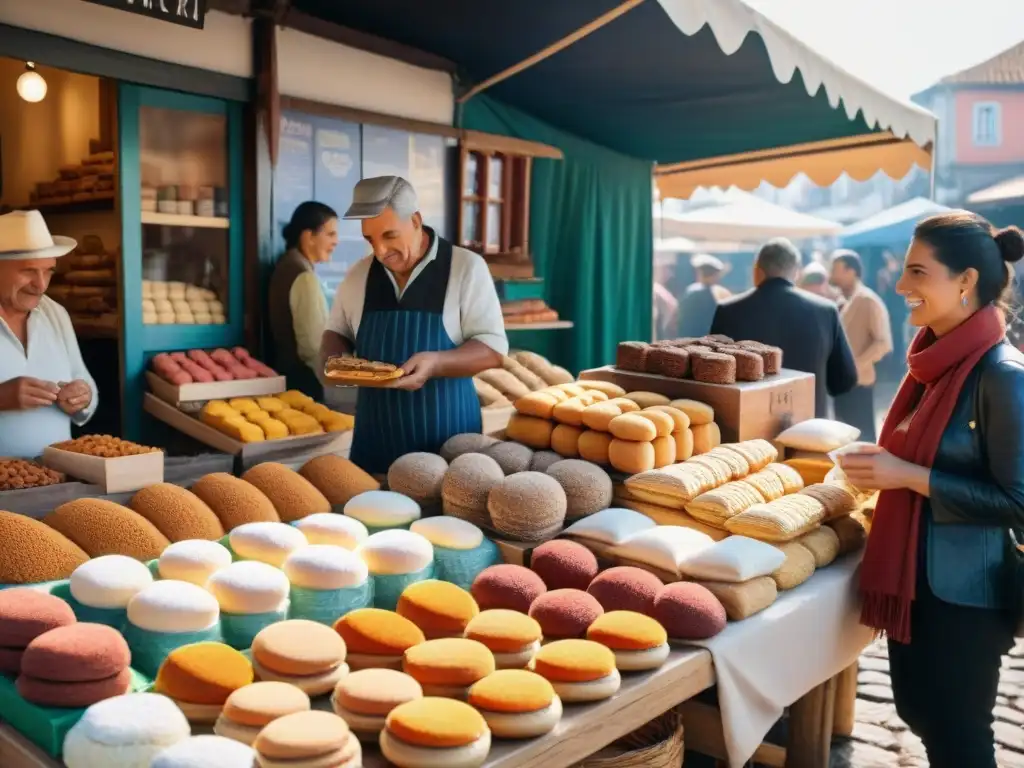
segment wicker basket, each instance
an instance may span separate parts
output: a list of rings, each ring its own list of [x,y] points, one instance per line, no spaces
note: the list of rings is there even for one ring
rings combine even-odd
[[[573,768],[679,768],[683,765],[684,749],[683,717],[679,709],[672,709],[647,724],[573,766]]]

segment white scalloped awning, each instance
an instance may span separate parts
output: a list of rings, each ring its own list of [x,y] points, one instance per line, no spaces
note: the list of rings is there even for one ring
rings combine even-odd
[[[903,178],[915,164],[930,171],[937,123],[935,115],[912,103],[886,94],[835,64],[742,0],[657,0],[666,13],[683,34],[694,35],[707,24],[723,52],[730,55],[738,51],[747,35],[756,32],[763,40],[777,81],[788,84],[798,69],[811,97],[823,87],[833,109],[842,107],[851,121],[861,112],[866,123],[879,133],[657,167],[658,188],[663,197],[688,197],[696,187],[734,185],[750,191],[764,181],[781,188],[802,172],[818,185],[829,185],[844,173],[861,182],[881,170],[893,178]]]
[[[723,52],[730,55],[738,51],[748,33],[755,32],[763,39],[776,78],[782,83],[788,83],[799,68],[809,96],[814,94],[824,85],[830,106],[838,108],[841,101],[849,119],[853,120],[860,111],[868,125],[891,133],[900,138],[910,138],[922,148],[934,142],[936,134],[936,118],[928,111],[912,103],[886,94],[836,65],[750,6],[743,0],[657,0],[682,33],[693,36],[707,23]]]

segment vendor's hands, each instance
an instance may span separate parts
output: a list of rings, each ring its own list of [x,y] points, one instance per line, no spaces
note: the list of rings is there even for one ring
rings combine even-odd
[[[413,355],[402,367],[404,375],[395,381],[393,388],[408,390],[417,390],[423,387],[427,381],[435,376],[440,366],[439,352],[423,352]]]
[[[857,488],[865,490],[888,490],[912,487],[912,475],[919,467],[896,457],[878,445],[862,447],[858,452],[844,453],[839,456],[839,463],[850,484]]]
[[[30,377],[18,377],[6,381],[0,384],[0,410],[5,411],[27,410],[49,406],[57,402],[60,387],[55,383]]]
[[[59,384],[60,389],[57,398],[57,404],[67,415],[72,416],[87,408],[92,400],[92,391],[90,385],[83,380],[79,379],[71,382],[63,382]]]

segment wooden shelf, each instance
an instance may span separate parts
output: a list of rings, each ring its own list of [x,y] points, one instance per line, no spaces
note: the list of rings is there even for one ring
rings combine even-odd
[[[99,212],[112,212],[114,208],[114,195],[112,191],[110,193],[87,200],[72,201],[67,203],[53,204],[42,202],[35,205],[25,206],[19,210],[37,210],[45,216]]]
[[[556,330],[569,329],[574,327],[574,323],[571,321],[560,320],[556,321],[537,323],[505,324],[505,331],[533,331]]]
[[[230,225],[230,219],[222,217],[204,217],[189,215],[168,214],[148,211],[142,211],[141,216],[141,222],[145,225],[151,225],[175,227],[187,227],[221,229],[228,229]]]

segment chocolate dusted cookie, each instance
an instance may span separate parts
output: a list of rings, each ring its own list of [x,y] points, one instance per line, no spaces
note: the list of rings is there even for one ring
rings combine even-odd
[[[783,356],[782,350],[778,347],[773,346],[754,341],[744,341],[736,342],[736,346],[755,352],[762,357],[764,364],[764,375],[777,375],[782,368]]]
[[[646,368],[647,372],[672,378],[684,378],[690,373],[690,355],[685,349],[672,347],[652,347],[647,355]]]
[[[637,372],[646,372],[646,362],[651,346],[643,342],[628,341],[619,343],[617,347],[616,360],[616,367],[622,370]]]
[[[730,355],[713,352],[702,352],[694,354],[691,350],[691,372],[693,379],[704,383],[719,384],[734,384],[736,380],[736,359]]]
[[[730,345],[722,345],[716,350],[722,354],[728,354],[736,359],[736,380],[741,381],[761,381],[764,377],[764,360],[758,352]]]

